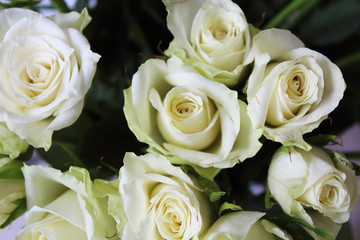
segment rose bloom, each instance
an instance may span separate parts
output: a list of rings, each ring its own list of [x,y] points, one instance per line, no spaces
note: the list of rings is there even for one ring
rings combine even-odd
[[[238,81],[244,67],[252,62],[254,56],[251,50],[252,37],[249,31],[256,32],[248,24],[244,14],[238,5],[229,0],[170,1],[164,0],[168,12],[167,23],[169,29],[174,36],[174,38],[165,54],[172,56],[177,55],[185,61],[189,62],[201,73],[208,78],[214,80],[221,82],[229,86],[235,85]]]
[[[7,157],[2,157],[0,160],[0,229],[4,227],[8,224],[9,217],[10,217],[12,212],[16,210],[20,203],[21,205],[21,200],[25,201],[25,192],[24,179],[22,178],[21,171],[22,162],[11,159]]]
[[[294,145],[309,150],[309,146],[302,138],[303,134],[309,132],[318,127],[321,122],[328,117],[328,114],[334,110],[342,98],[346,86],[339,68],[327,58],[321,54],[304,47],[303,43],[295,36],[286,30],[274,29],[270,29],[261,32],[254,37],[255,61],[253,71],[249,77],[247,91],[248,109],[248,113],[255,129],[264,128],[264,135],[271,140],[279,142],[285,145]]]
[[[90,20],[86,9],[80,14],[74,12],[67,14],[57,14],[47,18],[34,11],[12,8],[0,12],[0,97],[0,121],[4,121],[10,130],[35,147],[41,147],[48,149],[51,145],[51,138],[53,131],[61,129],[70,125],[78,118],[82,109],[85,94],[89,88],[96,68],[96,64],[99,59],[99,55],[92,52],[88,42],[81,32]]]
[[[271,193],[286,214],[300,218],[315,226],[330,232],[336,235],[341,226],[340,224],[349,221],[350,213],[355,207],[359,196],[359,182],[352,168],[351,163],[339,157],[332,157],[323,149],[313,145],[311,150],[307,152],[300,148],[292,147],[282,147],[275,153],[270,164],[268,175],[268,185]]]
[[[284,239],[288,240],[293,239],[277,226],[271,222],[265,219],[260,218],[265,215],[265,213],[248,211],[240,211],[223,215],[213,224],[202,239],[205,240],[248,240],[271,240]]]
[[[174,56],[167,61],[151,59],[141,66],[138,71],[133,77],[131,87],[125,91],[125,102],[124,111],[130,128],[140,141],[147,143],[151,146],[150,151],[158,151],[165,155],[172,156],[175,162],[189,162],[202,167],[215,167],[220,168],[231,167],[238,162],[255,155],[261,146],[258,140],[262,133],[251,128],[251,123],[246,113],[246,104],[237,99],[237,92],[229,89],[223,84],[207,79],[198,73],[190,66]]]
[[[54,240],[75,239],[79,240],[118,239],[116,226],[116,222],[112,216],[110,216],[108,203],[110,194],[118,193],[118,187],[112,183],[101,180],[92,182],[86,169],[71,167],[69,171],[64,173],[58,170],[52,168],[39,166],[26,166],[22,167],[25,180],[26,198],[28,211],[25,216],[25,225],[16,236],[16,240],[32,240],[49,239]]]
[[[198,189],[190,178],[179,167],[173,166],[163,155],[149,153],[142,156],[137,156],[132,153],[126,153],[124,160],[124,166],[120,169],[120,173],[119,177],[120,183],[119,187],[121,196],[123,200],[123,207],[128,221],[120,238],[124,240],[143,239],[159,240],[164,239],[198,239],[211,224],[215,215],[215,210],[211,205],[210,201],[207,195]]]

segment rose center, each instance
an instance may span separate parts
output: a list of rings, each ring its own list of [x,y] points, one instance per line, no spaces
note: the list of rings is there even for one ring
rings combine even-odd
[[[185,101],[183,102],[178,103],[175,107],[177,114],[180,117],[184,117],[186,118],[191,115],[195,110],[196,112],[197,106],[194,102],[190,101]]]
[[[292,80],[292,84],[291,82],[289,90],[293,92],[294,94],[299,96],[302,95],[303,91],[303,82],[300,76],[296,75]]]
[[[215,23],[210,29],[210,31],[212,35],[216,40],[220,41],[224,39],[228,36],[229,32],[228,26],[225,26],[228,24],[220,23]]]
[[[331,205],[336,202],[337,202],[338,198],[338,192],[335,186],[330,185],[326,184],[322,189],[319,200],[322,204]]]
[[[187,226],[189,222],[189,214],[187,206],[185,202],[178,196],[179,192],[176,194],[175,192],[179,191],[182,192],[182,189],[172,188],[169,193],[168,185],[160,184],[154,189],[153,194],[154,194],[151,198],[151,203],[152,203],[149,207],[149,211],[155,211],[155,218],[156,226],[160,235],[165,239],[181,239],[186,238]]]
[[[31,83],[45,82],[46,80],[49,76],[51,67],[50,64],[43,64],[35,63],[31,62],[31,63],[26,64],[26,72],[28,76],[28,82]]]
[[[183,133],[190,134],[203,131],[208,126],[212,119],[215,112],[215,108],[211,100],[208,99],[206,95],[194,89],[190,89],[183,87],[175,87],[170,91],[169,91],[164,100],[164,106],[175,127]]]

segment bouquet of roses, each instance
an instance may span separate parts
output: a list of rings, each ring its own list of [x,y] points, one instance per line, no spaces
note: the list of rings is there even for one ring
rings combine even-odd
[[[339,67],[322,54],[309,48],[296,36],[287,30],[258,25],[249,24],[240,6],[230,0],[162,0],[167,12],[166,25],[173,38],[162,55],[142,54],[142,63],[135,71],[129,84],[119,83],[116,76],[118,69],[101,67],[100,55],[94,52],[83,32],[91,19],[86,7],[80,12],[70,12],[64,1],[52,1],[53,6],[64,12],[46,17],[35,11],[37,1],[11,1],[0,14],[0,207],[0,227],[4,228],[25,212],[25,224],[15,239],[125,239],[234,239],[335,239],[342,225],[347,222],[358,201],[360,187],[358,166],[348,160],[344,154],[326,147],[330,144],[338,144],[338,137],[330,134],[320,134],[319,126],[337,108],[347,86]],[[29,165],[29,158],[40,156],[52,166]],[[108,88],[97,79],[106,78],[117,83],[118,88]],[[107,152],[115,153],[117,163],[113,163]],[[34,9],[11,8],[24,4]],[[101,30],[89,34],[103,36]],[[93,81],[98,62],[100,70]],[[117,100],[107,97],[115,93]],[[83,8],[79,0],[76,8]]]

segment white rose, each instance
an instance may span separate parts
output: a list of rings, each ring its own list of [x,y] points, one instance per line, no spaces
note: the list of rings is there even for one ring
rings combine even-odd
[[[120,194],[123,198],[124,210],[128,221],[121,237],[123,240],[144,239],[150,239],[154,240],[161,239],[199,239],[199,237],[209,226],[212,222],[214,210],[210,203],[209,198],[195,186],[192,180],[178,167],[171,165],[169,161],[161,155],[149,153],[142,156],[137,156],[132,153],[126,153],[124,160],[124,166],[120,169],[119,184]]]
[[[48,239],[55,240],[72,239],[87,240],[118,239],[115,219],[108,212],[108,195],[103,192],[103,188],[109,190],[108,194],[113,194],[113,192],[118,192],[118,188],[105,181],[101,181],[93,183],[90,178],[89,173],[84,169],[71,167],[68,172],[63,173],[60,171],[52,168],[37,166],[28,166],[24,165],[23,170],[25,181],[26,196],[28,211],[25,216],[25,226],[16,236],[16,240],[33,240]]]
[[[0,122],[0,153],[8,155],[12,158],[14,158],[18,157],[21,153],[26,151],[28,147],[28,145],[25,140],[20,139],[16,134],[10,131],[4,122]]]
[[[10,224],[13,219],[9,219],[12,213],[23,204],[25,205],[25,191],[24,180],[21,173],[21,168],[23,164],[21,161],[17,161],[6,157],[2,157],[4,158],[0,158],[0,230]]]
[[[32,10],[16,9],[7,9],[0,12],[0,76],[1,80],[0,87],[0,121],[4,121],[10,130],[35,147],[49,148],[51,144],[51,138],[53,131],[61,129],[68,126],[74,122],[81,113],[85,94],[89,88],[96,68],[96,64],[99,59],[99,55],[92,52],[88,42],[81,32],[91,19],[85,9],[81,14],[76,13],[60,14],[47,18]]]
[[[227,214],[222,216],[212,225],[203,238],[205,240],[261,240],[292,239],[291,237],[273,223],[265,219],[260,218],[266,214],[260,212],[242,211],[236,212]]]
[[[248,108],[248,113],[255,129],[263,128],[265,136],[274,141],[280,142],[285,145],[294,145],[309,150],[309,146],[302,138],[303,134],[309,132],[318,127],[321,122],[327,118],[328,114],[334,110],[342,98],[346,86],[339,68],[327,58],[321,54],[304,47],[303,43],[295,36],[288,31],[277,29],[269,29],[261,32],[254,37],[255,63],[253,71],[249,78],[247,90]]]
[[[350,212],[355,208],[359,195],[359,182],[353,170],[337,158],[332,158],[325,150],[313,145],[311,150],[307,152],[302,149],[294,147],[282,147],[275,153],[270,164],[268,175],[268,181],[269,189],[271,193],[286,214],[300,218],[317,227],[321,226],[325,230],[331,232],[336,236],[341,224],[349,220]]]
[[[235,85],[238,81],[244,67],[252,62],[254,57],[251,48],[251,42],[250,27],[247,22],[244,14],[238,5],[229,0],[203,0],[185,1],[163,0],[168,11],[167,23],[170,30],[175,37],[165,54],[172,56],[176,55],[193,64],[193,66],[207,78],[221,82],[229,86]]]
[[[129,89],[125,90],[125,102],[124,111],[130,128],[140,141],[147,143],[153,148],[165,155],[174,156],[202,167],[215,167],[220,168],[231,167],[237,163],[255,155],[261,146],[258,140],[262,132],[252,130],[250,121],[246,113],[246,104],[237,99],[237,92],[231,90],[221,83],[209,80],[199,74],[190,66],[184,63],[175,56],[166,61],[151,59],[139,68],[138,72],[133,76],[132,85]]]

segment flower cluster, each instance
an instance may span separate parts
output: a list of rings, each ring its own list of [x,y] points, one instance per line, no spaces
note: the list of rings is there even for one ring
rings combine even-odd
[[[100,56],[90,50],[90,46],[82,31],[90,21],[87,10],[45,17],[33,11],[21,9],[8,9],[0,12],[0,185],[0,227],[3,228],[26,209],[25,225],[16,236],[17,240],[64,239],[121,239],[125,240],[158,239],[210,240],[297,239],[298,234],[307,234],[316,239],[335,239],[342,224],[349,220],[350,213],[356,206],[360,190],[360,183],[355,174],[355,166],[339,152],[329,150],[304,136],[318,127],[338,105],[343,96],[346,86],[340,69],[325,56],[304,46],[303,42],[289,31],[278,29],[261,30],[249,24],[241,8],[230,0],[198,0],[186,1],[162,0],[167,10],[167,26],[174,38],[161,58],[146,60],[132,77],[131,86],[124,90],[124,113],[128,126],[139,141],[148,145],[146,153],[139,155],[129,152],[118,158],[123,163],[113,181],[91,178],[88,169],[72,166],[65,173],[53,167],[29,166],[16,158],[30,148],[51,148],[53,132],[73,124],[81,113],[85,95],[90,87]],[[231,197],[231,190],[226,185],[230,180],[225,171],[256,160],[268,141],[278,148],[264,154],[272,156],[267,169],[266,208],[271,201],[281,207],[277,213],[244,206]]]

